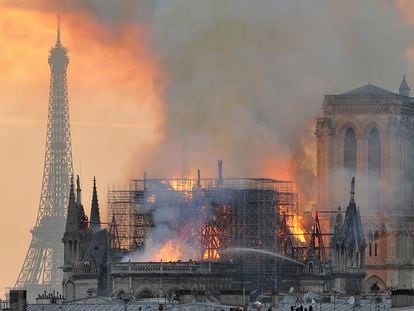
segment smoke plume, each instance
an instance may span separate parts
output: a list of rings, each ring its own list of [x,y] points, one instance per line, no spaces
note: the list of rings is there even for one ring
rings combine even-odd
[[[152,149],[140,152],[134,159],[136,171],[147,170],[153,175],[194,176],[196,167],[201,167],[204,174],[215,175],[215,159],[223,159],[225,176],[264,176],[298,181],[306,204],[313,200],[315,189],[315,139],[313,135],[314,122],[325,94],[342,92],[369,82],[394,90],[398,87],[402,73],[410,70],[405,55],[411,41],[410,27],[401,20],[401,13],[395,4],[384,1],[263,1],[259,3],[247,0],[235,1],[203,1],[172,0],[158,2],[154,12],[152,34],[153,48],[166,69],[168,84],[163,94],[166,120],[162,142]]]
[[[152,204],[147,204],[146,207],[152,216],[153,226],[146,239],[143,247],[134,252],[129,254],[122,259],[125,261],[171,261],[195,259],[200,259],[202,256],[202,252],[200,236],[204,227],[210,220],[212,214],[211,199],[206,197],[201,200],[194,197],[185,191],[175,191],[174,183],[166,180],[159,181],[147,181],[146,186],[148,190],[145,193],[144,202],[152,202]],[[194,185],[188,187],[189,192]]]

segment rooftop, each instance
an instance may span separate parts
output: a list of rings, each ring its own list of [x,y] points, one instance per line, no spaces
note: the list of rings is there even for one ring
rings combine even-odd
[[[339,95],[352,96],[390,96],[399,95],[397,94],[379,87],[371,84],[367,84],[362,86],[341,94]]]

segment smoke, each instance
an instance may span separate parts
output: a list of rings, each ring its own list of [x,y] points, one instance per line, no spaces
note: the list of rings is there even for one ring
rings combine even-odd
[[[298,181],[307,204],[313,201],[315,190],[315,153],[313,127],[325,94],[343,92],[369,82],[394,90],[398,87],[402,73],[410,70],[405,54],[412,40],[412,30],[401,18],[401,13],[395,4],[385,1],[278,1],[264,0],[259,3],[247,0],[233,1],[212,0],[208,1],[169,0],[158,2],[154,12],[152,32],[153,49],[165,67],[167,75],[167,88],[163,94],[165,107],[165,124],[162,142],[151,150],[141,151],[134,159],[136,171],[148,170],[152,175],[193,176],[197,167],[202,168],[202,174],[215,175],[215,159],[223,159],[225,176],[265,176]]]
[[[4,248],[8,249],[9,255],[0,259],[1,273],[0,287],[4,288],[13,285],[22,266],[31,238],[30,230],[36,219],[43,168],[48,99],[49,75],[48,52],[56,39],[56,12],[60,10],[62,43],[69,51],[68,83],[74,171],[82,176],[85,202],[90,202],[93,176],[97,177],[101,215],[105,214],[107,185],[125,181],[125,168],[128,158],[137,145],[149,140],[153,145],[159,140],[159,130],[164,120],[160,96],[162,85],[162,68],[150,46],[149,27],[152,14],[139,11],[139,6],[127,8],[124,1],[71,1],[39,0],[33,1],[0,1],[0,36],[2,43],[0,61],[2,72],[0,79],[1,104],[0,145],[4,147],[0,157],[0,164],[3,178],[0,182],[0,187],[3,191],[4,205],[10,207],[0,222],[0,236],[4,237],[1,241]],[[11,231],[22,242],[18,244],[6,238]],[[21,180],[25,180],[25,196],[21,195]],[[16,222],[11,222],[6,219],[20,219]],[[144,1],[149,4],[153,1]]]
[[[115,28],[120,26],[124,26],[128,24],[138,24],[142,25],[151,21],[156,3],[156,1],[134,0],[122,0],[118,1],[106,0],[41,0],[34,1],[16,0],[5,0],[1,5],[20,9],[47,12],[60,13],[64,14],[73,13],[80,15],[87,14],[94,17],[95,20],[110,27]]]
[[[2,5],[23,9],[50,12],[60,11],[66,15],[72,28],[81,35],[93,35],[105,44],[125,45],[129,50],[126,61],[137,60],[137,64],[117,78],[122,91],[131,92],[131,87],[142,88],[142,83],[131,83],[128,79],[141,70],[146,59],[136,60],[141,57],[150,57],[152,92],[163,97],[163,111],[147,119],[156,135],[137,141],[139,151],[129,157],[128,177],[134,177],[145,171],[157,176],[193,176],[199,166],[205,175],[215,175],[215,160],[224,159],[226,176],[263,176],[298,181],[305,204],[313,202],[315,190],[315,161],[313,125],[323,99],[323,94],[341,92],[369,82],[392,89],[397,87],[402,72],[408,72],[408,60],[412,54],[409,49],[412,39],[411,28],[402,18],[410,22],[409,7],[405,1],[334,1],[280,1],[264,0],[258,4],[248,0],[234,1],[197,1],[181,0],[159,1],[129,0],[118,1],[102,0],[75,1],[63,0],[58,1],[44,0],[33,2],[9,0]],[[136,105],[147,111],[150,107],[142,107],[141,100],[135,94]],[[84,16],[89,20],[86,26],[76,20]],[[141,52],[151,43],[151,56]],[[137,90],[139,96],[149,97]],[[156,102],[153,109],[161,109]]]
[[[399,8],[404,19],[409,23],[414,24],[414,4],[412,1],[408,0],[396,0],[396,3]]]
[[[55,32],[55,11],[61,11],[64,42],[70,49],[69,88],[72,120],[101,123],[142,125],[146,130],[115,131],[111,128],[73,128],[73,141],[75,162],[82,158],[84,179],[96,174],[101,185],[140,175],[145,171],[158,176],[193,175],[198,166],[204,175],[214,175],[216,159],[224,159],[224,176],[251,175],[295,179],[310,198],[314,192],[314,153],[306,151],[312,148],[314,119],[326,93],[340,93],[369,82],[393,90],[397,90],[402,73],[406,72],[410,83],[414,81],[414,72],[410,64],[414,60],[412,15],[409,1],[365,0],[338,1],[210,0],[162,0],[156,1],[112,0],[39,0],[35,1],[5,0],[0,5],[2,11],[15,9],[20,14],[2,18],[1,32],[3,41],[1,64],[4,73],[0,88],[5,104],[0,109],[6,116],[21,117],[20,110],[33,119],[45,119],[45,115],[33,111],[46,111],[48,74],[45,53],[52,43],[50,33]],[[41,178],[42,151],[33,159],[33,150],[44,144],[44,128],[41,128],[36,143],[7,136],[2,163],[11,163],[17,154],[31,156],[21,159],[19,167],[4,167],[4,190],[24,181],[36,186]],[[36,208],[37,193],[24,197],[17,195],[17,190],[10,189],[3,205]],[[39,168],[27,167],[19,168],[32,163],[39,163]],[[38,175],[28,176],[27,172],[37,171]],[[22,146],[34,146],[22,152]],[[1,136],[14,132],[6,129]],[[27,232],[28,225],[19,232]],[[25,256],[13,254],[9,258]],[[46,28],[49,33],[38,32]],[[25,133],[19,137],[31,137]]]
[[[145,194],[144,202],[150,202],[153,204],[146,204],[147,212],[151,214],[153,225],[144,243],[144,247],[124,256],[123,261],[171,261],[195,259],[200,259],[202,250],[200,237],[202,228],[208,223],[212,212],[211,207],[211,202],[206,198],[201,201],[193,198],[191,192],[179,191],[175,191],[174,183],[166,180],[162,181],[147,181],[146,186],[148,190]],[[191,191],[192,186],[187,190]]]

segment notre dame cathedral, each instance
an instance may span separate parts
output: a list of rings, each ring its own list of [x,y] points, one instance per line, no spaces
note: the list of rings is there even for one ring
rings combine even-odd
[[[399,94],[368,84],[339,95],[326,95],[322,107],[322,116],[318,118],[316,127],[317,147],[318,208],[325,210],[336,210],[339,206],[343,206],[349,196],[346,190],[353,175],[359,180],[357,196],[367,244],[365,251],[366,275],[364,286],[367,291],[375,283],[383,290],[393,288],[414,288],[414,129],[414,97],[410,97],[410,89],[404,76],[399,88]],[[331,224],[336,223],[331,218]]]

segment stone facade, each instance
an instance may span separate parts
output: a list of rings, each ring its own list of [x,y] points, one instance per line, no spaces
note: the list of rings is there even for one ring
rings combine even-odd
[[[360,204],[367,245],[365,252],[367,276],[365,280],[365,288],[368,292],[374,282],[383,290],[395,287],[412,287],[414,268],[412,258],[414,254],[414,193],[413,189],[414,171],[414,98],[409,97],[409,89],[404,77],[400,87],[400,95],[369,84],[340,95],[326,95],[323,105],[323,114],[317,121],[316,127],[317,147],[318,209],[333,210],[346,202],[347,194],[344,190],[351,177],[355,175],[358,181],[357,199]],[[332,217],[329,223],[334,224],[336,220]]]
[[[217,296],[222,290],[228,290],[240,287],[240,281],[239,270],[237,266],[233,264],[224,262],[190,262],[172,262],[168,263],[158,262],[140,262],[118,263],[113,266],[111,272],[112,285],[114,293],[122,291],[132,294],[136,299],[149,298],[166,295],[169,297],[181,290],[189,290],[194,293],[201,292],[207,292]]]
[[[359,294],[362,289],[362,280],[365,275],[365,250],[366,244],[360,214],[355,201],[355,177],[352,177],[351,196],[343,221],[340,208],[338,208],[333,235],[330,242],[331,256],[331,266],[334,279],[334,283],[333,288],[341,292],[354,293]]]
[[[365,242],[362,231],[362,225],[353,195],[346,211],[345,220],[338,225],[338,234],[333,236],[332,244],[337,245],[341,251],[334,255],[334,265],[328,265],[313,252],[312,259],[303,263],[295,261],[276,261],[272,259],[267,263],[274,274],[266,275],[269,270],[257,269],[251,261],[238,257],[231,260],[172,262],[120,262],[124,254],[118,249],[111,248],[112,227],[116,227],[114,219],[107,230],[101,229],[95,182],[94,187],[90,222],[86,217],[81,200],[80,183],[78,179],[76,197],[72,180],[69,201],[67,223],[63,240],[65,252],[65,259],[63,283],[63,291],[66,302],[99,296],[114,297],[125,295],[138,299],[157,297],[177,298],[186,302],[190,298],[199,301],[203,297],[213,301],[218,299],[229,302],[233,299],[240,300],[242,296],[233,294],[251,288],[256,291],[269,291],[270,287],[264,287],[262,282],[258,281],[252,285],[252,280],[262,280],[266,277],[274,279],[279,291],[286,292],[292,287],[303,290],[323,291],[335,289],[340,292],[353,294],[359,289],[364,273],[364,254]]]
[[[100,228],[99,208],[98,204],[95,179],[94,181],[93,194],[91,213],[91,223],[85,214],[81,198],[81,190],[79,177],[77,177],[76,199],[74,188],[73,179],[72,177],[69,199],[68,212],[65,231],[62,241],[64,245],[64,263],[63,270],[64,274],[62,283],[64,296],[67,301],[71,301],[85,298],[97,295],[106,296],[110,290],[108,279],[107,269],[108,257],[107,249],[108,239],[108,232]]]

